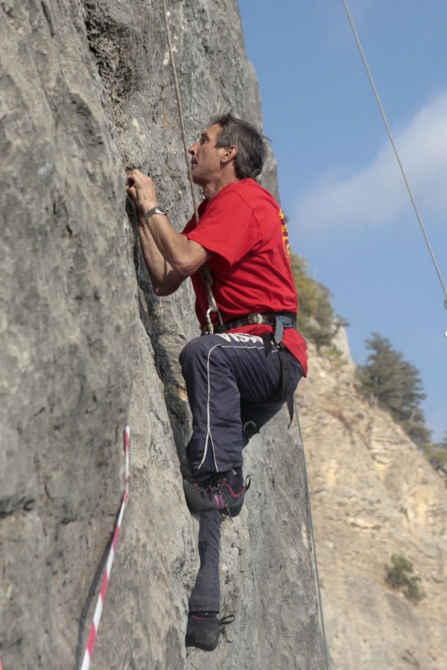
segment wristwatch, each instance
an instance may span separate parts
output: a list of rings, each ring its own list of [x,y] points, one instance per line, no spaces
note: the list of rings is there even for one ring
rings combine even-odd
[[[157,207],[154,207],[144,214],[144,218],[148,223],[148,219],[154,214],[158,214],[167,216],[166,212],[162,209],[160,207],[156,206]]]

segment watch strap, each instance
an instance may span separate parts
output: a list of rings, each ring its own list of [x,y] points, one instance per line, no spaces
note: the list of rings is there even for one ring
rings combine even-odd
[[[144,218],[147,222],[150,217],[154,214],[158,214],[166,216],[166,212],[156,205],[155,207],[154,207],[144,214]]]

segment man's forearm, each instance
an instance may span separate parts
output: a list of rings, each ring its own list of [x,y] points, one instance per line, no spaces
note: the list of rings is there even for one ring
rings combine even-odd
[[[127,178],[127,184],[126,191],[133,201],[136,207],[141,245],[146,265],[154,285],[155,292],[159,295],[168,295],[177,289],[185,278],[195,273],[213,254],[196,242],[177,232],[170,224],[165,214],[151,213],[158,205],[158,201],[152,179],[138,170],[134,170]]]
[[[177,276],[183,279],[197,271],[208,259],[212,255],[200,245],[194,241],[179,233],[172,227],[165,215],[154,214],[146,221],[144,221],[145,225],[149,230],[159,252]],[[143,220],[140,219],[140,224],[143,225]]]
[[[163,296],[169,295],[177,289],[185,278],[177,274],[169,263],[164,257],[156,244],[150,229],[143,216],[140,216],[138,223],[138,227],[140,243],[143,256],[156,295]]]

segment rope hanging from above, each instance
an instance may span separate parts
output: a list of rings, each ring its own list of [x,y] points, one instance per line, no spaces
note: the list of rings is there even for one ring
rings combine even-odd
[[[169,24],[166,0],[162,0],[165,25],[166,29],[168,47],[169,51],[175,87],[177,104],[181,128],[183,146],[190,186],[192,200],[194,209],[196,225],[199,221],[198,206],[195,192],[187,146],[185,125],[179,84],[172,45]],[[211,269],[204,265],[201,269],[202,279],[206,288],[209,307],[206,315],[207,323],[211,328],[212,332],[211,313],[217,313],[219,319],[219,323],[223,323],[219,307],[217,305],[211,289],[212,284]]]
[[[447,290],[445,285],[431,245],[414,197],[411,189],[402,163],[383,107],[371,73],[358,35],[346,0],[342,0],[351,28],[371,85],[385,125],[391,144],[393,149],[408,192],[428,249],[444,293],[444,306],[447,310]],[[447,338],[447,331],[445,335]]]
[[[320,630],[322,636],[323,646],[325,657],[325,670],[330,670],[330,663],[327,638],[325,628],[324,613],[321,592],[318,564],[316,542],[311,503],[307,464],[301,427],[299,416],[296,394],[295,393],[293,399],[296,423],[303,462],[306,497],[309,524],[312,543],[312,547],[314,563],[314,574],[317,592],[318,602],[318,607]]]
[[[186,134],[182,104],[181,99],[180,90],[175,62],[169,26],[167,6],[166,5],[166,0],[162,0],[165,25],[166,29],[168,47],[173,74],[176,93],[176,97],[180,122],[181,128],[183,145],[189,180],[192,199],[195,214],[196,224],[199,221],[198,208],[196,195],[194,189],[190,163],[188,155],[188,149],[186,139]]]

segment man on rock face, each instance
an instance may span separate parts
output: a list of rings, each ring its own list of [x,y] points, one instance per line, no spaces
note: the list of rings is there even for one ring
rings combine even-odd
[[[298,302],[290,265],[287,229],[280,207],[272,196],[255,181],[262,170],[266,155],[266,141],[251,125],[229,114],[215,119],[190,150],[193,181],[203,188],[204,199],[199,208],[199,222],[193,216],[180,234],[173,228],[159,205],[152,179],[136,169],[129,175],[126,189],[136,206],[142,251],[156,295],[165,296],[174,292],[187,277],[191,277],[196,297],[196,313],[204,335],[189,342],[179,356],[193,418],[193,433],[187,448],[191,476],[184,480],[185,495],[190,510],[200,514],[199,542],[200,568],[190,599],[186,643],[211,652],[217,646],[221,622],[217,616],[220,609],[219,552],[222,515],[236,516],[241,510],[250,481],[244,481],[242,451],[250,438],[287,402],[291,412],[293,394],[300,379],[307,371],[306,343],[295,327]],[[205,265],[212,281],[212,293],[219,312],[209,312],[209,289],[200,271]]]

